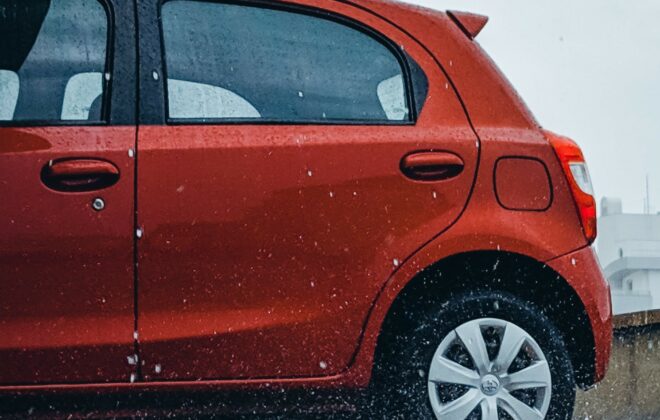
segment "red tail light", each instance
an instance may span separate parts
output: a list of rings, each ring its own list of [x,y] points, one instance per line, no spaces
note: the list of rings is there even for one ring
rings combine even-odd
[[[548,131],[544,131],[560,161],[573,195],[581,221],[583,230],[588,243],[592,244],[596,237],[597,233],[596,203],[593,194],[593,189],[585,160],[581,150],[577,144],[569,138],[558,135]]]

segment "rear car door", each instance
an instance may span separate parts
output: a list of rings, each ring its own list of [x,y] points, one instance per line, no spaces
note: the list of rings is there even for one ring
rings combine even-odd
[[[135,369],[126,361],[134,352],[134,157],[136,133],[135,116],[135,46],[132,3],[124,0],[37,0],[33,1],[7,0],[0,4],[0,122],[0,385],[22,385],[129,381]]]
[[[339,373],[349,365],[371,306],[391,273],[419,247],[451,225],[467,202],[477,163],[477,142],[459,101],[439,66],[418,43],[371,13],[337,1],[313,1],[296,4],[175,0],[143,3],[141,21],[153,26],[142,30],[155,38],[141,40],[141,119],[139,132],[138,221],[145,234],[139,242],[138,326],[146,380],[256,378],[319,376]]]

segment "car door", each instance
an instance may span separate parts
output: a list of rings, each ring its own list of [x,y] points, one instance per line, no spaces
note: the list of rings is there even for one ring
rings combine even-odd
[[[139,132],[138,221],[145,234],[139,242],[138,326],[146,380],[258,378],[318,376],[337,374],[349,365],[371,306],[391,273],[419,247],[451,225],[466,204],[477,164],[477,143],[459,101],[436,61],[415,41],[369,12],[335,1],[302,1],[298,4],[174,0],[143,7],[141,19],[154,25],[144,33],[155,34],[151,41],[141,39],[141,118]]]
[[[131,1],[64,0],[34,1],[7,0],[0,7],[0,148],[0,385],[22,385],[129,381],[135,369],[126,361],[134,352],[134,209],[135,85],[133,78],[135,62]]]

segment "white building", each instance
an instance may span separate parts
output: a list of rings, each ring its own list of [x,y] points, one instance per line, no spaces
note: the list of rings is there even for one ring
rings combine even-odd
[[[660,308],[660,214],[623,214],[621,199],[603,198],[601,205],[601,216],[598,223],[597,253],[605,274],[611,284],[613,306],[615,314]]]

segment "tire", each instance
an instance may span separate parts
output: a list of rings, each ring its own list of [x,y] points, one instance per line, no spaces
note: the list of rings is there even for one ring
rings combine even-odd
[[[510,294],[499,292],[476,292],[455,296],[443,302],[428,305],[397,317],[380,339],[368,407],[369,418],[406,419],[464,418],[473,419],[541,418],[556,419],[571,419],[575,399],[575,381],[570,359],[560,334],[553,324],[537,307]],[[511,357],[512,351],[499,353],[502,341],[507,344],[523,342],[521,349]],[[471,352],[463,342],[478,343],[477,330],[484,339],[485,347],[470,345]],[[530,386],[521,379],[531,379],[538,388],[514,389],[523,385]],[[509,368],[497,367],[500,362],[502,366],[515,357]],[[453,381],[470,383],[461,385],[446,384]],[[476,400],[475,410],[465,413]],[[481,370],[475,361],[481,355]],[[463,405],[463,409],[451,409],[458,404]],[[444,360],[459,363],[458,367]],[[517,403],[523,403],[529,410]]]

